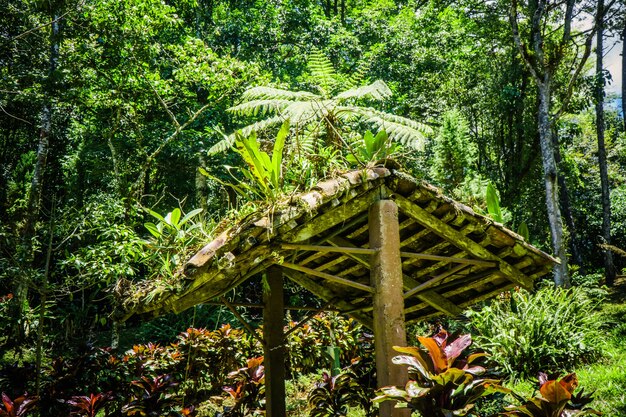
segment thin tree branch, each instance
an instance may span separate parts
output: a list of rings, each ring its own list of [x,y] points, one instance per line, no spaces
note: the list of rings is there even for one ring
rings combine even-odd
[[[525,45],[522,43],[521,38],[519,33],[519,29],[517,21],[517,12],[518,8],[517,4],[517,0],[512,0],[509,14],[509,18],[513,34],[514,41],[518,48],[520,52],[523,61],[529,70],[529,71],[538,83],[543,83],[538,71],[532,63],[531,59],[527,52]]]

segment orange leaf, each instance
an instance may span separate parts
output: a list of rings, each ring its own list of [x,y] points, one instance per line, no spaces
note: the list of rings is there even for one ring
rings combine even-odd
[[[571,393],[566,389],[564,385],[559,382],[555,380],[551,380],[544,383],[540,388],[540,392],[544,399],[554,404],[558,404],[563,401],[569,400],[571,397]]]
[[[419,342],[427,348],[431,359],[432,360],[435,373],[436,374],[440,373],[446,370],[448,366],[446,356],[443,350],[440,346],[435,339],[431,338],[423,337],[418,337]]]
[[[575,373],[571,373],[562,378],[559,382],[570,394],[573,394],[574,390],[578,387],[578,379],[576,374]]]

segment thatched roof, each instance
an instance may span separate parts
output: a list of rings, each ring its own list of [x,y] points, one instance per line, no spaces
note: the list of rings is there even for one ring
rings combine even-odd
[[[372,309],[369,263],[368,209],[374,201],[384,198],[394,200],[398,204],[405,293],[405,313],[407,321],[424,319],[442,313],[456,315],[471,304],[494,296],[514,286],[530,288],[535,279],[547,273],[557,260],[529,244],[519,235],[468,207],[442,195],[437,188],[401,173],[383,168],[373,168],[350,172],[320,183],[309,192],[294,195],[270,209],[254,213],[229,227],[192,257],[185,266],[183,279],[179,285],[157,293],[154,297],[133,296],[134,302],[127,298],[118,315],[123,321],[135,314],[157,316],[170,312],[179,312],[220,296],[275,264],[282,265],[284,273],[288,278],[335,307],[371,327]],[[148,286],[142,290],[144,296],[154,290]]]

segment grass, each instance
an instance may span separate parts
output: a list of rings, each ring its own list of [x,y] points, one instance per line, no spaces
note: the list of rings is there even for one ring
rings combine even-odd
[[[600,314],[606,322],[602,329],[605,336],[599,347],[601,358],[594,362],[577,366],[571,370],[576,373],[579,379],[579,390],[583,388],[586,393],[593,393],[594,401],[589,405],[594,409],[603,413],[604,417],[619,417],[626,416],[626,283],[624,283],[611,292],[610,297],[600,306]],[[538,386],[536,381],[529,380],[513,381],[504,384],[522,396],[528,397],[538,395]]]

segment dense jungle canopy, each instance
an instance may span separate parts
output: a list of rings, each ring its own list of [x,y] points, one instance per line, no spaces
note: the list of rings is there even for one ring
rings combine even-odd
[[[530,243],[562,260],[555,274],[556,283],[567,286],[586,272],[604,272],[610,285],[626,266],[619,249],[626,249],[626,137],[621,95],[602,61],[603,52],[623,47],[626,7],[623,1],[409,0],[48,0],[0,1],[0,318],[6,325],[0,343],[7,350],[37,344],[48,357],[88,341],[111,342],[114,287],[151,279],[166,285],[188,258],[228,224],[291,193],[304,191],[322,179],[382,161],[439,187],[443,192],[525,236]],[[140,338],[174,335],[189,324],[189,314],[136,332],[122,331],[122,344]],[[254,300],[262,284],[255,282],[241,288],[237,300]],[[294,303],[311,304],[310,296],[295,290],[289,295]],[[206,318],[217,324],[216,307],[207,307]]]

